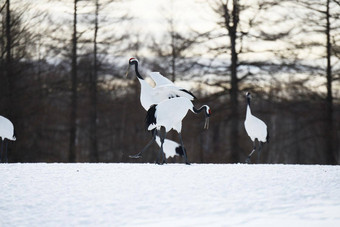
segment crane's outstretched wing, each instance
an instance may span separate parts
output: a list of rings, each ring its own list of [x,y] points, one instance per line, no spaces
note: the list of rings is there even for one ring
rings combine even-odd
[[[150,72],[149,75],[155,83],[156,86],[171,85],[175,86],[173,82],[167,78],[163,76],[158,72]]]
[[[197,98],[189,91],[183,88],[177,86],[171,81],[165,77],[163,76],[158,72],[150,72],[149,74],[155,83],[155,86],[153,90],[153,95],[154,103],[157,104],[162,101],[168,99],[179,97],[184,97],[190,99],[188,100],[193,100]]]

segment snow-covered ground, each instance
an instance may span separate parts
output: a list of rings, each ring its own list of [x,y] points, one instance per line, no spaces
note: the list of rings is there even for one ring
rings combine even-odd
[[[159,165],[151,164],[0,164],[0,226],[148,226],[286,226],[340,226],[340,166],[300,165],[290,165],[194,164],[190,165],[176,164]]]

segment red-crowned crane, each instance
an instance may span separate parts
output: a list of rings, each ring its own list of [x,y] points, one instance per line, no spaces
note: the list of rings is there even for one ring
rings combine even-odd
[[[7,153],[8,140],[16,141],[16,138],[14,134],[14,127],[11,121],[8,119],[2,116],[0,116],[0,136],[2,141],[1,142],[0,161],[4,160],[4,162],[8,162]],[[4,158],[2,158],[3,152],[3,148],[5,142],[5,154]]]
[[[209,118],[211,114],[210,106],[204,105],[198,109],[196,109],[190,100],[181,96],[176,98],[168,99],[163,101],[158,104],[152,105],[147,112],[146,121],[146,126],[148,130],[153,130],[155,129],[160,132],[161,149],[158,154],[163,156],[163,163],[165,162],[163,150],[164,146],[164,141],[166,137],[167,132],[173,129],[178,132],[183,150],[184,155],[186,164],[190,164],[188,160],[181,135],[182,123],[183,118],[184,118],[189,110],[197,114],[204,110],[205,116],[205,123],[204,128],[208,129],[209,123]]]
[[[256,139],[257,139],[259,143],[258,158],[258,162],[259,162],[261,150],[262,148],[262,143],[270,142],[269,141],[269,136],[266,124],[261,120],[253,115],[252,115],[250,107],[251,94],[248,92],[246,93],[247,105],[246,118],[244,123],[245,129],[248,135],[253,142],[253,149],[246,159],[246,163],[249,163],[252,155],[256,150]]]

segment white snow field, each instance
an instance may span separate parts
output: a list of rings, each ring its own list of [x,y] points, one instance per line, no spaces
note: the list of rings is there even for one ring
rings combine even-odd
[[[194,164],[190,165],[178,164],[157,165],[153,164],[0,164],[0,226],[109,226],[273,226],[300,226],[340,226],[340,166],[300,165],[255,165],[233,164]]]

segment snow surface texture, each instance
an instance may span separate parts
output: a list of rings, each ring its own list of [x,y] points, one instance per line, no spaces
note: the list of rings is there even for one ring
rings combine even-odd
[[[285,226],[340,226],[340,166],[298,165],[290,165],[198,164],[187,165],[179,164],[156,165],[152,164],[0,164],[0,226],[160,226]]]

